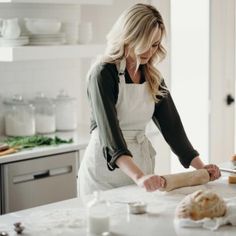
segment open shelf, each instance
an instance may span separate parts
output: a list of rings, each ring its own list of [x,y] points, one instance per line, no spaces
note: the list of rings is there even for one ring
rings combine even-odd
[[[40,60],[61,59],[66,59],[87,58],[96,57],[97,55],[102,54],[105,48],[105,45],[99,44],[87,44],[85,45],[69,45],[47,46],[32,46],[10,47],[0,47],[0,62],[26,61],[29,60]]]
[[[76,4],[97,5],[110,5],[112,4],[112,0],[0,0],[0,3],[21,3],[44,4]]]

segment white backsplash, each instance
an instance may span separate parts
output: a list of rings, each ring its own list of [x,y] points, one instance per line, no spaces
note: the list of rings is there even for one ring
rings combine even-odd
[[[89,125],[89,105],[87,100],[86,87],[86,74],[89,68],[92,59],[80,59],[76,60],[47,60],[12,62],[0,62],[0,99],[16,94],[20,94],[27,98],[32,98],[37,92],[42,91],[48,96],[55,97],[60,89],[65,89],[69,95],[77,98],[78,102],[78,124]],[[78,6],[80,5],[40,4],[5,4],[0,6],[0,18],[8,18],[19,17],[21,25],[24,17],[43,18],[56,18],[65,21],[69,21],[78,20],[82,22],[92,21],[93,25],[93,38],[92,43],[104,43],[106,34],[114,23],[121,12],[129,6],[137,2],[152,2],[149,0],[133,0],[127,1],[113,0],[112,6],[86,5]],[[3,108],[0,102],[0,135],[3,134]],[[166,0],[161,0],[161,2]]]
[[[89,65],[89,62],[84,63],[79,60],[53,60],[49,61],[43,61],[4,63],[0,63],[1,82],[0,101],[7,97],[11,97],[15,94],[20,94],[27,99],[33,98],[37,92],[43,92],[50,97],[56,97],[59,91],[63,89],[68,92],[69,95],[77,99],[78,121],[79,124],[89,124],[89,111],[86,92],[86,73],[87,69],[85,65]],[[0,109],[0,134],[3,134],[4,129],[3,124],[3,106],[1,102]],[[82,62],[84,66],[80,66]]]

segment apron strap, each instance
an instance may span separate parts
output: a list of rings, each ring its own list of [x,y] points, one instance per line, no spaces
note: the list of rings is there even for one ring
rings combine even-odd
[[[125,72],[126,64],[126,60],[125,58],[121,60],[119,64],[116,65],[118,72],[119,80],[120,78],[120,83],[125,83]]]

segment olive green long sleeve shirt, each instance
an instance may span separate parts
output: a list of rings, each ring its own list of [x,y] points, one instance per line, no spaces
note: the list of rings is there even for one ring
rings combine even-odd
[[[115,64],[106,63],[102,63],[93,67],[87,82],[87,93],[91,108],[91,131],[98,127],[100,140],[103,149],[104,157],[110,170],[113,170],[117,167],[115,163],[118,158],[122,155],[127,155],[132,156],[132,153],[128,149],[117,119],[116,103],[118,98],[119,90],[119,78],[117,69]],[[155,103],[155,109],[152,118],[155,123],[172,150],[178,157],[182,165],[186,168],[188,168],[193,158],[199,155],[197,151],[192,146],[188,139],[183,126],[177,110],[169,92],[157,103]],[[125,77],[126,83],[133,83],[127,71],[125,71]],[[142,75],[141,83],[145,82],[144,76]]]

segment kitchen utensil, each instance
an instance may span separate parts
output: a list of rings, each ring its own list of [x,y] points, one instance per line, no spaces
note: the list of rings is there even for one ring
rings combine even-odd
[[[114,204],[123,204],[127,205],[128,211],[131,214],[142,214],[146,213],[147,203],[140,201],[132,201],[128,202],[124,201],[112,201],[109,203]]]
[[[2,37],[0,37],[0,46],[7,47],[13,47],[27,45],[29,42],[29,37],[27,36],[20,36],[19,38],[15,39],[6,39]]]
[[[78,22],[76,21],[72,21],[70,22],[63,22],[62,25],[62,30],[65,34],[66,42],[68,44],[76,44],[78,40]]]
[[[205,169],[201,169],[197,170],[188,172],[173,174],[161,176],[166,180],[165,186],[160,188],[159,190],[162,191],[170,191],[174,189],[182,187],[199,185],[204,184],[210,181],[210,177],[208,171]]]
[[[131,214],[142,214],[146,213],[147,204],[144,202],[130,202],[132,203],[128,203],[128,212]]]
[[[25,25],[28,31],[33,34],[54,34],[59,33],[59,32],[61,28],[61,23],[59,20],[55,19],[51,19],[35,18],[25,18]]]
[[[30,35],[30,45],[60,45],[65,43],[65,34],[63,33],[59,33],[55,34],[34,34]]]
[[[87,44],[91,42],[93,37],[93,33],[92,22],[81,22],[79,25],[78,38],[78,42],[82,44]]]
[[[18,18],[11,18],[13,19],[8,19],[2,20],[1,33],[2,37],[5,39],[16,39],[20,36],[21,30],[18,22]]]
[[[233,173],[236,174],[236,166],[234,169],[232,168],[233,169],[229,168],[220,168],[219,167],[220,171],[229,173]]]
[[[227,161],[229,162],[222,163],[219,167],[220,171],[224,172],[233,173],[235,174],[236,172],[236,166],[234,161]]]

